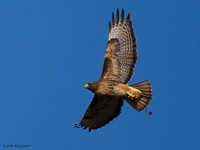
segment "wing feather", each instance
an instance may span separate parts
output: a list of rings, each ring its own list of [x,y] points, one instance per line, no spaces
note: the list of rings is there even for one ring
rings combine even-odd
[[[114,13],[112,13],[112,27],[114,27],[114,19],[115,21],[114,17]]]
[[[111,24],[109,20],[109,33],[111,30]]]
[[[137,52],[136,47],[137,47],[135,35],[133,31],[132,24],[130,18],[130,12],[127,16],[123,24],[124,16],[124,10],[122,9],[121,15],[119,20],[119,12],[117,8],[116,18],[116,22],[115,20],[113,12],[112,15],[112,27],[109,22],[109,32],[108,43],[106,49],[104,60],[104,66],[108,66],[107,67],[106,71],[104,68],[106,67],[103,67],[102,74],[100,78],[100,80],[110,79],[111,76],[114,76],[113,80],[120,83],[124,83],[125,84],[129,82],[134,72],[133,73],[133,68],[134,68],[137,61]]]
[[[96,129],[101,127],[107,124],[112,120],[118,116],[120,114],[121,108],[123,104],[123,100],[119,98],[108,96],[99,96],[95,95],[91,103],[87,109],[80,123],[80,126],[84,129],[88,128],[89,131],[93,130],[91,129]]]
[[[119,10],[117,8],[116,15],[116,19],[115,24],[118,24],[119,20]]]
[[[122,10],[119,23],[122,24],[124,19],[124,9],[122,9]]]

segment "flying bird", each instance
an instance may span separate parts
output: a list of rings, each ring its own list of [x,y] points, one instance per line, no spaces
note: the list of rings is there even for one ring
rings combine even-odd
[[[83,86],[88,89],[95,94],[93,99],[86,111],[82,119],[79,124],[75,124],[75,127],[81,127],[84,129],[88,128],[88,131],[99,128],[107,124],[119,115],[123,104],[123,99],[130,104],[135,110],[139,112],[145,109],[145,111],[151,100],[152,96],[152,90],[151,85],[148,80],[138,83],[129,85],[127,84],[130,80],[134,72],[133,70],[137,61],[137,52],[136,47],[137,47],[135,35],[133,31],[132,24],[129,13],[124,22],[124,10],[122,9],[120,17],[119,16],[119,11],[117,8],[116,17],[114,17],[114,13],[112,13],[112,23],[109,22],[109,31],[108,40],[106,48],[102,73],[98,81],[94,82],[89,82]]]

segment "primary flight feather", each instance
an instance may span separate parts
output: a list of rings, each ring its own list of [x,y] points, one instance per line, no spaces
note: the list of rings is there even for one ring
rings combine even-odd
[[[112,23],[109,22],[109,32],[108,41],[105,53],[104,62],[102,73],[98,81],[94,82],[87,83],[84,87],[90,90],[95,94],[93,99],[91,103],[87,109],[82,119],[78,125],[76,123],[76,127],[83,127],[83,129],[88,128],[89,132],[90,130],[99,128],[105,125],[115,118],[120,114],[121,108],[123,104],[123,99],[129,103],[133,108],[139,112],[147,107],[151,100],[152,96],[152,90],[151,85],[148,80],[138,83],[130,85],[127,84],[130,80],[134,72],[133,70],[137,61],[137,52],[136,47],[137,47],[135,35],[133,31],[132,24],[130,18],[130,12],[124,22],[124,12],[123,8],[119,19],[119,11],[117,8],[116,17],[115,19],[113,12],[112,15]]]

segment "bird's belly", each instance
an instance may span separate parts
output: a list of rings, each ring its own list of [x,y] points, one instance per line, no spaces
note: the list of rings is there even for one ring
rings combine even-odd
[[[95,94],[100,95],[106,95],[109,96],[107,95],[111,96],[124,97],[126,95],[126,91],[122,88],[117,86],[118,85],[111,85],[110,87],[110,84],[106,86],[99,86],[99,87],[95,92]]]

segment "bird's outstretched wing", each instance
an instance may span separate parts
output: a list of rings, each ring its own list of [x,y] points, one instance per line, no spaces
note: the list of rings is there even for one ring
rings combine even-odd
[[[119,98],[110,96],[99,96],[95,95],[91,103],[87,109],[79,125],[75,125],[78,127],[83,127],[83,129],[89,128],[88,129],[90,132],[92,129],[96,129],[101,127],[107,124],[108,123],[120,114],[121,108],[123,104],[123,100]]]
[[[115,20],[113,12],[112,14],[112,23],[111,25],[109,21],[109,32],[108,41],[105,53],[104,62],[102,73],[100,79],[99,78],[100,81],[105,80],[112,80],[112,81],[125,84],[129,82],[133,74],[133,68],[134,68],[137,61],[137,55],[136,46],[137,48],[136,39],[133,31],[132,24],[130,18],[130,12],[128,15],[124,22],[123,23],[124,17],[124,11],[122,8],[121,16],[119,19],[119,11],[117,8],[116,18]]]

